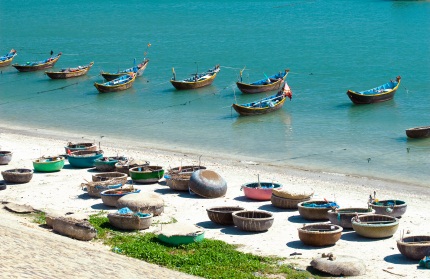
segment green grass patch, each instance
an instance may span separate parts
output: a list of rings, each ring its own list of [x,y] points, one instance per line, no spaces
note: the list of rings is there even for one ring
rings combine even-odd
[[[109,245],[113,251],[135,258],[190,274],[206,278],[239,278],[243,279],[252,278],[282,278],[281,275],[285,278],[314,278],[314,276],[305,271],[297,271],[290,266],[280,263],[285,259],[277,257],[266,257],[254,255],[237,251],[236,246],[217,240],[205,239],[200,242],[174,247],[166,245],[159,241],[156,235],[152,233],[142,233],[118,231],[111,227],[107,218],[97,215],[90,218],[90,222],[98,231],[98,239],[102,240],[104,244]]]
[[[38,211],[38,212],[33,213],[33,222],[38,224],[42,225],[46,224],[46,216],[45,212]]]

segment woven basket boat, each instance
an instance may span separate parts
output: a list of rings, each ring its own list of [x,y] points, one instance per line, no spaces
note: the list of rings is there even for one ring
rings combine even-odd
[[[389,216],[376,214],[369,215],[363,215],[352,218],[352,226],[356,233],[364,237],[371,238],[384,238],[391,237],[397,230],[399,225],[399,221],[397,218]]]
[[[85,151],[83,150],[90,151],[97,151],[97,146],[93,143],[85,143],[87,142],[81,143],[76,143],[68,142],[66,146],[65,145],[65,150],[66,154],[69,154],[69,150],[70,152],[79,151]]]
[[[392,199],[394,200],[382,200],[377,202],[375,201],[371,203],[370,204],[373,209],[374,209],[376,214],[386,215],[394,217],[400,217],[406,212],[407,206],[406,202],[400,200],[396,200]]]
[[[172,176],[178,175],[184,173],[191,173],[191,174],[196,171],[201,169],[205,169],[207,168],[203,166],[192,165],[188,166],[182,166],[169,169],[165,174],[164,177],[166,181],[166,186],[168,186],[172,188],[173,189],[171,186],[172,186],[173,182],[172,180]],[[175,185],[172,187],[176,188],[181,186]],[[188,184],[186,190],[188,191]],[[184,186],[180,187],[182,188],[186,187]],[[184,184],[186,183],[184,182],[183,182]]]
[[[243,210],[241,211],[237,211],[232,213],[233,220],[234,224],[240,229],[246,231],[252,231],[257,232],[266,231],[273,225],[274,219],[273,214],[269,212],[256,210],[252,211]]]
[[[301,217],[308,220],[328,220],[328,214],[327,212],[331,209],[333,208],[329,207],[309,207],[308,205],[314,204],[322,206],[326,204],[333,203],[335,203],[331,201],[305,201],[307,202],[302,202],[298,204],[298,210]]]
[[[115,164],[115,171],[118,172],[124,173],[128,176],[130,175],[129,171],[131,168],[138,167],[149,166],[150,162],[148,161],[142,161],[128,160],[124,161],[120,160]]]
[[[100,198],[101,196],[101,192],[111,189],[121,188],[125,184],[119,183],[118,182],[120,181],[114,178],[110,180],[104,181],[93,182],[83,183],[81,185],[82,188],[86,188],[88,195],[92,196],[93,197]]]
[[[87,168],[94,167],[94,161],[99,158],[103,157],[103,150],[93,151],[83,150],[85,151],[75,151],[71,153],[68,157],[69,164],[77,168]]]
[[[100,194],[103,204],[104,204],[108,206],[116,207],[118,199],[126,195],[131,194],[139,193],[141,191],[138,189],[136,189],[132,187],[121,187],[119,188],[109,189],[101,192]]]
[[[127,182],[127,175],[123,173],[117,172],[108,172],[106,173],[101,173],[92,175],[92,181],[94,182],[105,181],[113,179],[115,179],[119,182],[118,183],[126,184]]]
[[[234,224],[233,220],[232,213],[237,211],[241,211],[245,210],[245,208],[237,206],[236,207],[228,206],[217,206],[219,207],[214,207],[208,208],[206,209],[209,219],[213,222],[222,225],[232,225]]]
[[[65,158],[61,156],[51,156],[53,157],[47,156],[49,157],[42,157],[37,159],[33,161],[33,166],[35,171],[40,172],[54,172],[59,171],[63,168],[65,160]]]
[[[307,245],[314,246],[327,246],[334,245],[340,238],[343,230],[341,226],[331,224],[321,223],[306,225],[302,227],[298,228],[299,237],[302,242]]]
[[[293,199],[280,197],[272,193],[271,197],[271,201],[272,205],[279,208],[290,209],[296,209],[298,208],[298,204],[302,202],[308,201],[312,198],[310,197],[309,197],[301,199]]]
[[[0,151],[0,165],[6,165],[11,161],[12,157],[12,152],[8,151]]]
[[[190,180],[192,173],[190,172],[188,173],[184,173],[172,174],[170,177],[171,183],[168,184],[168,185],[172,190],[183,191],[189,191],[189,186]]]
[[[111,225],[117,228],[125,230],[142,230],[147,229],[151,226],[153,217],[153,213],[147,213],[143,216],[138,216],[134,214],[127,214],[111,213],[107,215],[107,216]]]
[[[18,169],[12,169],[4,171],[1,172],[1,173],[3,177],[4,181],[11,183],[27,183],[32,179],[33,175],[33,170],[29,169],[20,168]]]
[[[405,237],[397,241],[397,246],[401,254],[410,259],[415,260],[420,260],[426,256],[430,255],[430,235],[421,235],[419,236],[411,236]]]
[[[340,208],[338,209],[332,209],[328,211],[328,217],[331,223],[340,226],[345,229],[352,229],[352,224],[351,219],[357,215],[366,215],[375,213],[375,210],[367,208]]]
[[[241,186],[241,190],[243,190],[246,197],[250,199],[266,201],[271,200],[272,193],[272,189],[281,188],[282,186],[281,184],[269,182],[251,182],[253,183],[248,183],[244,184]]]
[[[117,156],[115,157],[103,157],[95,160],[94,163],[95,167],[98,171],[107,172],[111,172],[115,171],[116,168],[115,165],[120,160],[127,160],[127,158],[122,156]]]

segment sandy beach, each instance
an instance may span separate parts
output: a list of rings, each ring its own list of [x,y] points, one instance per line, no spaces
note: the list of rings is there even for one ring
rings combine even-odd
[[[418,262],[403,257],[397,249],[396,242],[402,232],[406,235],[421,235],[430,234],[429,219],[426,208],[430,194],[430,189],[415,186],[332,173],[322,173],[264,165],[251,161],[229,160],[221,158],[201,156],[201,165],[220,174],[227,181],[228,189],[225,197],[213,199],[207,199],[184,192],[176,192],[167,187],[162,179],[158,184],[142,185],[134,185],[144,193],[154,192],[161,195],[165,202],[164,214],[154,219],[162,221],[175,219],[181,222],[196,224],[206,229],[206,238],[216,239],[239,245],[241,251],[263,255],[273,255],[285,257],[287,262],[295,263],[298,268],[306,269],[312,259],[329,252],[339,255],[350,255],[360,259],[366,264],[366,275],[355,278],[424,278],[428,272],[417,268]],[[369,195],[376,191],[377,198],[405,200],[408,205],[406,213],[400,220],[399,229],[394,236],[387,239],[375,240],[360,237],[352,230],[344,230],[341,238],[334,247],[318,248],[303,245],[298,236],[297,228],[310,223],[300,217],[298,211],[284,210],[272,206],[270,201],[253,201],[244,197],[241,185],[248,182],[255,182],[258,176],[263,181],[282,183],[283,187],[297,192],[314,191],[314,200],[334,200],[342,207],[366,207]],[[0,200],[30,205],[36,209],[65,211],[90,214],[102,211],[116,211],[102,204],[101,199],[90,198],[81,188],[81,183],[91,181],[91,177],[95,172],[89,169],[74,169],[66,162],[64,169],[55,173],[35,173],[32,180],[26,184],[8,185],[6,190],[0,191]],[[64,154],[64,146],[69,141],[94,141],[94,139],[51,134],[43,131],[24,131],[1,128],[0,141],[0,150],[13,151],[13,157],[9,165],[0,165],[0,171],[16,168],[28,168],[33,169],[32,160],[41,156]],[[253,233],[241,231],[235,227],[224,227],[212,223],[207,216],[206,207],[226,205],[231,206],[241,206],[250,210],[258,209],[272,212],[275,218],[273,226],[267,231],[262,233]],[[153,150],[125,141],[102,140],[101,148],[106,156],[122,155],[138,159],[150,161],[152,165],[162,166],[166,169],[183,165],[196,165],[199,161],[200,154],[183,154],[179,151]],[[0,225],[3,245],[3,236],[25,223],[17,222],[19,216],[8,214],[8,218],[1,218]],[[59,242],[73,242],[80,246],[80,241],[70,240],[46,230],[43,237]],[[20,268],[19,263],[10,261],[7,265],[0,265],[0,273]],[[74,255],[63,255],[71,262],[78,261],[79,248]],[[24,247],[20,252],[30,258],[33,252]],[[153,225],[148,231],[158,230],[157,225]],[[301,255],[290,256],[293,252]],[[86,253],[98,253],[94,250]]]

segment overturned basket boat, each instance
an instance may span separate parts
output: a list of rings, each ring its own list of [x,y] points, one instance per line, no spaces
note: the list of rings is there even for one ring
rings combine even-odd
[[[375,213],[376,212],[372,209],[366,208],[339,208],[335,209],[332,209],[328,211],[328,218],[332,224],[334,224],[340,226],[345,229],[352,229],[352,224],[351,219],[356,216],[359,215],[366,215]]]
[[[18,169],[12,169],[4,171],[1,172],[2,175],[4,180],[5,181],[9,183],[27,183],[32,179],[33,175],[33,170],[29,169],[20,168]]]
[[[397,241],[397,246],[401,254],[410,259],[415,260],[420,260],[426,256],[430,255],[430,235],[421,235],[419,236],[411,236],[405,237]]]
[[[370,205],[375,211],[376,214],[386,215],[394,217],[400,217],[406,212],[407,206],[407,205],[405,201],[397,200],[392,199],[394,200],[387,200],[373,201]]]
[[[307,202],[302,202],[298,204],[298,210],[301,217],[308,220],[328,220],[328,211],[333,208],[337,208],[338,206],[335,202],[331,201],[305,201]]]
[[[233,221],[236,226],[240,229],[246,231],[250,231],[259,232],[266,231],[273,225],[274,219],[273,214],[269,212],[265,211],[256,210],[252,211],[242,210],[244,211],[237,211],[232,213]]]
[[[213,222],[222,225],[232,225],[234,224],[233,220],[232,213],[237,211],[241,211],[245,210],[245,208],[237,206],[236,207],[228,206],[217,206],[219,207],[214,207],[208,208],[206,209],[209,219]]]
[[[65,160],[65,158],[61,156],[49,156],[47,157],[42,157],[37,159],[33,161],[33,166],[35,171],[38,172],[54,172],[59,171],[63,168]]]
[[[341,226],[331,224],[321,223],[316,224],[306,225],[302,227],[298,228],[299,239],[306,245],[315,246],[327,246],[334,245],[340,238],[343,230]]]
[[[11,161],[12,157],[12,152],[8,151],[0,151],[0,165],[6,165]]]
[[[356,233],[364,237],[371,238],[384,238],[391,237],[397,230],[399,225],[399,221],[397,218],[389,216],[376,214],[369,215],[365,215],[357,216],[352,219],[352,226]]]
[[[271,201],[272,205],[279,208],[290,209],[296,209],[298,208],[298,204],[302,202],[309,201],[313,195],[314,192],[312,191],[300,193],[295,193],[288,190],[284,188],[280,188],[276,189],[272,189]]]

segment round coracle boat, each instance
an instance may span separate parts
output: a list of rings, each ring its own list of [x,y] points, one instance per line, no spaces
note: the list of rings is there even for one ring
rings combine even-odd
[[[65,150],[66,154],[70,154],[71,152],[78,151],[97,151],[97,146],[93,143],[73,143],[69,142],[65,148]]]
[[[12,152],[8,151],[0,151],[0,165],[6,165],[11,161],[12,157]]]
[[[101,192],[100,194],[103,204],[107,205],[108,206],[116,207],[118,199],[126,195],[131,194],[139,193],[141,191],[132,187],[121,187],[119,188],[109,189]]]
[[[120,156],[115,156],[117,157],[103,157],[95,160],[94,163],[95,167],[98,171],[107,172],[111,172],[115,171],[116,168],[115,165],[119,160],[125,160],[128,158]]]
[[[112,180],[113,179],[118,183],[126,184],[127,182],[127,175],[123,173],[117,172],[108,172],[106,173],[101,173],[92,175],[92,181],[95,182]]]
[[[422,235],[420,236],[411,236],[405,237],[397,241],[397,247],[401,254],[410,259],[415,260],[420,260],[426,256],[430,255],[430,235]]]
[[[207,198],[216,198],[221,197],[225,195],[227,191],[227,183],[223,177],[216,172],[211,170],[201,169],[192,173],[189,186],[190,190],[194,193],[202,197]]]
[[[90,182],[81,184],[81,187],[87,191],[89,196],[99,198],[101,197],[101,192],[112,189],[114,189],[122,187],[123,185],[122,183],[118,183],[118,181],[114,180],[108,180],[106,181]]]
[[[336,208],[339,206],[335,202],[331,201],[327,201],[323,200],[325,201],[310,201],[302,202],[298,204],[298,210],[301,217],[308,220],[328,220],[328,214],[327,212],[331,209]]]
[[[203,166],[199,166],[192,165],[188,166],[182,166],[169,169],[165,174],[164,177],[166,181],[166,186],[167,186],[171,187],[173,182],[172,179],[175,175],[179,175],[185,173],[191,173],[191,174],[196,171],[201,169],[205,169],[207,168]],[[177,188],[177,186],[172,186],[175,188]],[[187,186],[187,191],[188,189],[188,184]]]
[[[114,213],[111,213],[107,215],[110,224],[115,227],[120,229],[127,230],[142,230],[147,229],[152,225],[153,214],[149,213],[134,212],[129,210],[123,214],[124,208]]]
[[[354,217],[358,215],[366,215],[375,213],[375,210],[374,210],[370,208],[339,208],[335,209],[332,209],[328,211],[328,218],[332,224],[334,224],[340,226],[345,229],[352,229],[352,224],[351,219]]]
[[[241,190],[243,190],[246,197],[250,199],[265,201],[271,200],[272,193],[272,189],[281,188],[282,186],[281,184],[269,182],[252,182],[254,183],[249,183],[241,185]]]
[[[298,228],[298,232],[300,240],[306,245],[315,246],[328,246],[333,245],[340,239],[343,228],[337,225],[322,223],[306,225],[302,227]]]
[[[159,181],[163,176],[164,175],[164,171],[162,167],[160,166],[139,166],[137,167],[132,168],[128,171],[130,172],[130,176],[134,183],[155,183]]]
[[[42,157],[37,159],[33,161],[33,166],[35,171],[40,172],[53,172],[60,171],[64,166],[65,158],[61,156],[55,156],[51,157]]]
[[[278,196],[273,193],[272,193],[271,197],[271,201],[272,205],[279,208],[288,209],[296,209],[298,208],[298,204],[302,202],[308,201],[311,199],[310,197],[302,199],[297,199],[283,198]]]
[[[205,232],[204,229],[198,226],[189,224],[175,223],[167,224],[162,226],[161,230],[158,235],[158,239],[163,242],[170,245],[175,246],[188,244],[203,241]]]
[[[189,187],[190,179],[192,174],[191,172],[189,173],[182,173],[174,174],[170,175],[170,183],[168,183],[168,185],[172,190],[183,191],[189,191]]]
[[[391,237],[397,230],[399,225],[399,221],[397,218],[385,215],[373,214],[369,215],[363,215],[352,218],[352,226],[356,233],[364,237],[371,238],[384,238]]]
[[[115,164],[115,170],[116,172],[120,172],[125,174],[128,176],[130,175],[129,170],[132,168],[141,166],[141,167],[145,166],[149,166],[150,162],[148,161],[137,161],[133,159],[129,159],[131,160],[124,160],[126,161],[120,160]]]
[[[397,200],[392,199],[394,200],[376,200],[370,203],[370,206],[374,209],[376,214],[386,215],[394,217],[400,217],[406,212],[407,206],[407,205],[405,201]]]
[[[246,210],[245,209],[245,208],[237,206],[236,207],[230,206],[217,206],[219,207],[214,207],[208,208],[206,209],[209,219],[213,222],[222,225],[234,225],[232,214],[233,212]]]
[[[22,169],[14,169],[3,171],[1,173],[3,177],[4,181],[11,183],[27,183],[32,179],[33,175],[33,171],[34,170],[21,168]]]
[[[99,158],[103,157],[103,152],[104,151],[101,150],[97,151],[75,151],[71,153],[68,157],[69,164],[77,168],[87,168],[94,167],[94,161]]]
[[[273,225],[274,219],[273,214],[269,212],[265,211],[256,210],[252,211],[243,210],[241,211],[237,211],[232,213],[233,220],[234,224],[240,229],[246,231],[250,231],[259,232],[266,231]]]

